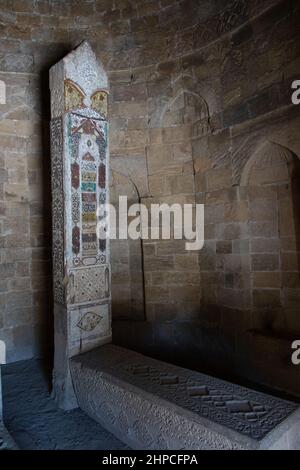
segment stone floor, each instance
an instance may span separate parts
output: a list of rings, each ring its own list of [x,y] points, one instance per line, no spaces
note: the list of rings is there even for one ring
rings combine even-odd
[[[43,362],[39,360],[30,360],[2,366],[2,377],[4,409],[4,419],[6,426],[20,449],[35,450],[57,450],[61,449],[82,450],[120,450],[128,448],[79,409],[67,412],[58,409],[50,395],[49,371],[45,370]]]

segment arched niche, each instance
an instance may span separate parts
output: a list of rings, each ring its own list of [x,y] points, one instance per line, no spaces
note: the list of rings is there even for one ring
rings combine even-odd
[[[113,320],[137,320],[144,319],[144,293],[143,270],[142,249],[141,240],[130,240],[132,239],[120,240],[118,238],[110,241],[111,256],[111,281],[112,303],[112,314]],[[110,203],[115,207],[118,221],[119,211],[119,196],[127,196],[128,207],[133,204],[138,204],[140,200],[136,187],[128,177],[112,169],[110,181]],[[128,225],[130,222],[129,218],[127,218]]]
[[[209,110],[207,104],[203,97],[189,90],[181,89],[177,93],[165,106],[161,115],[161,125],[164,127],[171,127],[184,124],[192,124],[192,137],[198,137],[207,134],[210,128]]]
[[[287,148],[277,143],[268,141],[261,144],[250,158],[244,167],[241,177],[240,184],[242,186],[270,185],[275,184],[288,183],[297,176],[299,167],[299,161],[296,155]]]
[[[298,157],[289,149],[277,143],[267,141],[260,145],[245,165],[241,176],[240,185],[243,190],[243,196],[247,195],[249,207],[249,245],[251,257],[251,296],[254,324],[256,328],[286,330],[296,332],[300,332],[299,302],[300,298],[300,163]]]

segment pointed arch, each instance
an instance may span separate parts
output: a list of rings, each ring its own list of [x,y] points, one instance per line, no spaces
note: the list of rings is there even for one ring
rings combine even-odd
[[[116,193],[122,189],[122,195],[125,195],[135,202],[140,202],[140,195],[137,187],[130,177],[118,171],[111,169],[110,184],[111,197],[111,202],[114,202],[114,193]]]
[[[184,88],[182,88],[166,103],[162,110],[160,117],[160,126],[174,126],[189,122],[193,124],[193,136],[198,135],[201,128],[201,134],[209,132],[210,126],[210,117],[208,104],[202,96],[194,92]],[[171,113],[177,113],[172,123],[172,118],[168,122],[168,118]],[[176,119],[179,119],[182,118],[182,122],[177,122]],[[180,110],[183,113],[180,115]]]
[[[251,268],[250,294],[253,316],[254,328],[263,329],[295,330],[299,330],[299,321],[295,316],[294,303],[293,299],[299,295],[300,263],[300,192],[299,187],[300,173],[299,169],[300,163],[298,156],[291,150],[283,145],[270,140],[266,141],[261,140],[245,164],[241,173],[240,184],[243,188],[243,196],[247,202],[246,217],[248,224],[245,238],[249,239],[250,244]]]
[[[142,243],[141,239],[133,240],[129,238],[125,239],[117,239],[111,239],[110,245],[111,251],[111,265],[112,279],[111,283],[112,295],[112,314],[114,320],[138,320],[145,319],[144,288],[143,255]],[[118,221],[118,210],[119,212],[118,199],[119,196],[127,196],[128,209],[133,204],[140,204],[140,195],[137,187],[130,177],[123,174],[115,170],[111,169],[110,188],[110,203],[115,207]],[[127,217],[128,225],[131,218]]]
[[[296,170],[299,166],[299,160],[295,154],[290,149],[272,141],[267,141],[260,144],[244,166],[241,176],[240,182],[240,186],[245,186],[262,184],[264,185],[271,184],[275,182],[283,182],[291,180],[294,176]],[[276,176],[276,171],[270,172],[270,168],[278,168],[277,174]]]

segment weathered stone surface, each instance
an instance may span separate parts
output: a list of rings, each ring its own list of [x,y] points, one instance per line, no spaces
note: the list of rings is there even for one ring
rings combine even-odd
[[[260,254],[258,255],[252,255],[251,258],[252,270],[255,271],[275,271],[279,269],[279,256],[276,254]]]
[[[295,448],[299,435],[299,410],[296,404],[286,401],[204,375],[158,361],[116,346],[106,345],[101,348],[70,359],[73,381],[80,405],[87,413],[133,448],[152,449],[259,449],[282,449]]]

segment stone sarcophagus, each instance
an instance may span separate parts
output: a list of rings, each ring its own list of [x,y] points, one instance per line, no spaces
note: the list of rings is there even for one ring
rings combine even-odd
[[[102,65],[97,59],[89,44],[86,41],[50,69],[51,110],[51,156],[52,190],[53,277],[55,330],[55,349],[53,391],[58,403],[62,408],[69,409],[77,406],[69,370],[69,358],[77,354],[111,341],[110,282],[109,247],[108,240],[98,236],[97,225],[103,217],[103,207],[108,201],[108,168],[109,164],[107,106],[108,85],[107,76]]]

